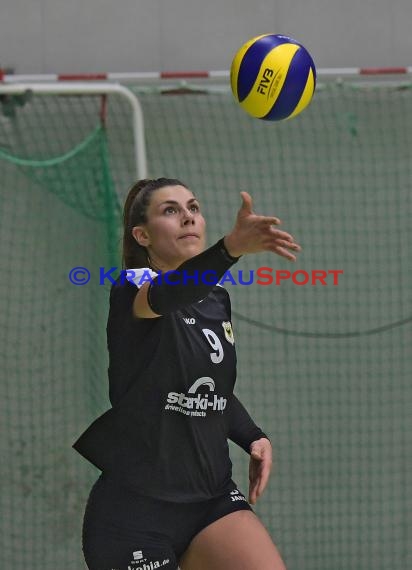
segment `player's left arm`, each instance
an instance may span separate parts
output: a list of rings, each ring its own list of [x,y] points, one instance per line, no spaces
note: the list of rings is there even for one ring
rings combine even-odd
[[[250,455],[249,474],[249,502],[254,505],[258,498],[263,492],[268,482],[272,466],[272,446],[266,434],[254,422],[246,409],[234,394],[229,401],[226,416],[228,438],[241,447]]]

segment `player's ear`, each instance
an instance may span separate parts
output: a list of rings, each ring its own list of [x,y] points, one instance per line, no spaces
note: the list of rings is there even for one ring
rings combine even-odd
[[[148,234],[143,226],[134,226],[132,230],[132,234],[134,238],[140,246],[147,247],[150,245],[150,239],[148,235]]]

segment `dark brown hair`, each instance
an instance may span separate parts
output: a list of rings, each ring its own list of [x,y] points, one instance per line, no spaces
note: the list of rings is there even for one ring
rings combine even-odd
[[[136,182],[131,188],[126,199],[123,212],[123,227],[124,225],[122,264],[124,269],[136,268],[149,266],[147,251],[145,247],[138,244],[132,234],[133,227],[147,223],[147,212],[154,191],[167,186],[183,186],[187,188],[185,184],[176,179],[159,178],[157,179],[143,179]]]

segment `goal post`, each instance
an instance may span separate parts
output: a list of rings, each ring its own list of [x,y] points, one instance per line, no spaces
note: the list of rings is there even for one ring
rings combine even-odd
[[[143,113],[138,98],[127,87],[105,83],[28,83],[0,85],[0,264],[2,275],[0,282],[1,307],[0,316],[0,412],[1,454],[5,459],[0,467],[2,528],[0,543],[0,566],[45,570],[60,567],[76,569],[81,567],[81,518],[88,490],[96,475],[92,468],[79,460],[71,446],[87,423],[110,406],[106,390],[107,362],[105,331],[108,307],[109,279],[102,279],[101,274],[116,275],[109,270],[120,265],[121,209],[125,190],[138,178],[147,176]]]

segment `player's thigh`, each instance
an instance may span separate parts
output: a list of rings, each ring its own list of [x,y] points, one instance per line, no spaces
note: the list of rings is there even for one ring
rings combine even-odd
[[[160,528],[160,521],[171,517],[170,511],[162,516],[162,512],[157,501],[144,497],[132,495],[124,489],[106,477],[101,476],[92,488],[85,510],[82,538],[83,552],[86,563],[89,570],[133,570],[159,568],[166,570],[176,570],[178,566],[172,543],[165,529]]]
[[[243,510],[228,514],[206,527],[195,536],[179,563],[180,570],[287,570],[277,549],[266,529],[257,517],[252,511]]]

